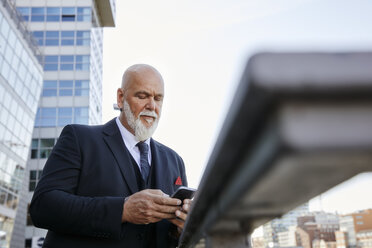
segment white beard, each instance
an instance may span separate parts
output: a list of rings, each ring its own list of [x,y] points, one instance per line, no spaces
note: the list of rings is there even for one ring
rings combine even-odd
[[[129,106],[128,102],[124,100],[123,105],[123,111],[129,126],[134,130],[136,140],[139,141],[144,141],[151,137],[155,131],[157,127],[159,119],[157,115],[154,111],[144,111],[140,112],[137,119],[135,117]],[[145,115],[154,117],[156,119],[153,121],[146,121],[149,123],[153,122],[152,123],[152,124],[149,128],[144,125],[140,119],[140,115]]]

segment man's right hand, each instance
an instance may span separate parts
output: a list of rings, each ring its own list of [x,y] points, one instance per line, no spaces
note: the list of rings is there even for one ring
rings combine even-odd
[[[135,224],[145,224],[154,223],[159,221],[163,219],[167,219],[176,218],[175,213],[177,209],[179,209],[182,202],[179,199],[171,198],[160,190],[148,189],[136,193],[130,196],[126,201],[123,208],[122,218],[122,222],[129,222]]]

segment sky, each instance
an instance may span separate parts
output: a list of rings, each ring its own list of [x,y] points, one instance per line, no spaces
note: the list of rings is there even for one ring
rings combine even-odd
[[[355,51],[372,50],[372,17],[371,13],[372,1],[368,0],[218,0],[160,0],[156,1],[144,0],[116,0],[116,28],[104,28],[103,109],[103,123],[119,115],[112,107],[116,100],[116,90],[120,85],[122,73],[129,66],[138,63],[150,64],[157,68],[163,76],[165,83],[165,95],[161,119],[154,138],[178,152],[185,162],[189,186],[197,188],[210,154],[213,148],[248,58],[255,53],[265,51]],[[372,173],[364,173],[342,184],[310,202],[310,209],[344,213],[372,207],[372,194]]]

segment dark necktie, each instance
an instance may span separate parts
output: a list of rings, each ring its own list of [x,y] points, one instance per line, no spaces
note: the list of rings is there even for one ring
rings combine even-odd
[[[148,178],[150,170],[150,166],[148,160],[148,155],[149,149],[148,145],[144,142],[140,142],[136,144],[139,148],[140,152],[140,164],[142,177],[145,183],[147,183]]]

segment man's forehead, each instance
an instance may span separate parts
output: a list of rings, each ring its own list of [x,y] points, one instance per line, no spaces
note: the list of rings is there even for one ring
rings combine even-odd
[[[155,68],[151,67],[135,67],[135,69],[127,70],[124,75],[123,78],[123,85],[121,85],[125,88],[146,88],[149,90],[153,89],[157,89],[157,91],[163,91],[164,87],[164,84],[162,76],[160,74]]]
[[[156,80],[147,80],[141,79],[143,80],[133,80],[128,86],[128,90],[129,90],[135,93],[144,93],[154,95],[163,95],[164,93],[164,89],[162,81]]]

